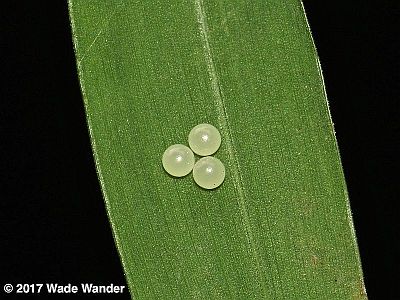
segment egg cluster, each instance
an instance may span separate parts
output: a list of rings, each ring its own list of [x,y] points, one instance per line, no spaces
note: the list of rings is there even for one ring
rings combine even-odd
[[[162,163],[166,172],[175,177],[182,177],[188,175],[193,169],[193,177],[196,184],[205,189],[215,189],[223,183],[225,176],[225,168],[222,162],[217,158],[210,156],[218,150],[221,144],[221,136],[217,128],[209,124],[199,124],[192,129],[189,134],[188,141],[190,148],[181,144],[176,144],[171,146],[166,149],[162,157]],[[195,163],[194,153],[200,156],[204,156]]]

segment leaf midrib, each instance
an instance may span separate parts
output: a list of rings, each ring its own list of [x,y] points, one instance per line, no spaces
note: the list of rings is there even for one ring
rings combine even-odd
[[[214,104],[217,109],[217,114],[219,126],[222,133],[228,154],[229,160],[233,163],[228,165],[233,176],[234,185],[238,195],[237,201],[245,231],[247,241],[252,255],[251,256],[257,270],[256,274],[260,277],[259,280],[262,286],[263,294],[267,296],[267,291],[265,282],[262,278],[262,259],[257,250],[256,243],[252,232],[250,219],[248,213],[245,200],[248,196],[242,184],[243,180],[241,174],[239,162],[235,153],[234,140],[229,126],[229,122],[220,81],[218,77],[215,64],[213,58],[212,50],[210,44],[209,32],[207,24],[207,16],[204,7],[203,0],[195,0],[195,8],[197,20],[204,51],[204,60],[207,66],[207,70],[210,77],[210,83],[212,91]]]

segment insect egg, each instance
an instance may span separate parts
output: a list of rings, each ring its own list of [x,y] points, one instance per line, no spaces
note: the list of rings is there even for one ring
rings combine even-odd
[[[201,156],[207,156],[212,154],[216,152],[219,148],[221,144],[221,136],[217,128],[209,124],[199,124],[192,129],[189,134],[188,140],[190,148],[197,154]]]
[[[193,171],[193,177],[195,182],[201,187],[205,189],[212,189],[216,188],[222,184],[224,180],[225,176],[225,168],[222,162],[218,158],[208,156],[200,159],[194,166]]]
[[[175,177],[182,177],[188,174],[192,171],[195,161],[193,152],[186,146],[180,144],[176,144],[167,148],[164,153],[162,157],[162,163],[164,168],[166,172]]]

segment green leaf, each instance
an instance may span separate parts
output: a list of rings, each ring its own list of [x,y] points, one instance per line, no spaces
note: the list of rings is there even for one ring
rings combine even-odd
[[[330,117],[320,67],[301,2],[297,0],[258,0],[126,1],[70,0],[69,4],[78,66],[94,154],[107,209],[131,294],[136,299],[366,299],[359,257],[340,158]],[[215,125],[222,134],[222,146],[215,156],[225,163],[227,175],[222,186],[214,190],[203,190],[194,183],[192,175],[179,179],[167,175],[161,166],[161,157],[166,147],[176,143],[187,144],[188,133],[193,126],[205,122]]]

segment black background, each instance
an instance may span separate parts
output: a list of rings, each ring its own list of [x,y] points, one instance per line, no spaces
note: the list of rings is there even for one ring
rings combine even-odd
[[[62,1],[15,1],[1,7],[1,41],[0,172],[0,209],[1,289],[4,284],[47,282],[71,283],[90,282],[101,284],[126,284],[107,218],[93,160],[77,75],[70,31],[67,4]],[[336,1],[304,1],[323,69],[330,106],[344,167],[363,266],[367,291],[371,299],[400,299],[395,274],[399,271],[398,212],[396,205],[399,200],[397,157],[399,133],[398,100],[399,91],[398,22],[400,15],[398,1],[351,1],[341,3]],[[125,294],[114,298],[129,299],[129,294]]]

